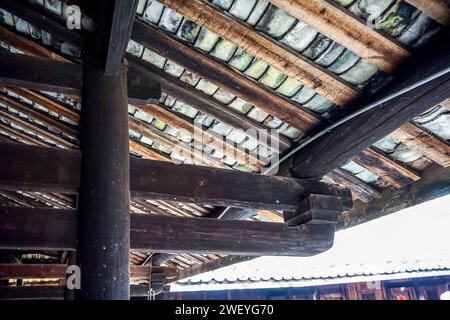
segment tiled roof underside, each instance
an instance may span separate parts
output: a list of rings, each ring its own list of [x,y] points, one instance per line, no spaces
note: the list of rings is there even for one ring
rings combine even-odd
[[[364,90],[374,87],[384,75],[372,65],[368,64],[351,52],[265,1],[236,1],[212,1],[222,10],[226,10],[237,19],[243,20],[280,43],[286,45],[347,81]],[[137,11],[146,21],[176,35],[181,41],[185,41],[216,58],[220,59],[271,89],[289,98],[301,108],[307,108],[327,118],[327,112],[336,107],[312,90],[303,86],[295,80],[286,77],[274,68],[244,52],[229,42],[183,18],[178,14],[154,1],[141,1]],[[157,66],[169,74],[182,80],[236,110],[295,141],[302,137],[302,132],[228,92],[134,42],[130,41],[127,51]],[[387,8],[382,20],[383,30],[410,47],[418,47],[440,28],[437,24],[412,6],[400,1],[384,1]],[[238,133],[228,125],[199,112],[196,108],[164,94],[161,103],[182,115],[222,136],[226,136],[251,152],[268,158],[271,152],[250,138]],[[187,143],[194,148],[205,149],[210,157],[231,168],[250,172],[255,170],[243,164],[230,161],[214,149],[195,141],[187,134],[131,106],[129,112],[131,117],[157,129],[159,134]],[[25,34],[63,54],[77,58],[82,56],[82,51],[71,44],[63,42],[0,9],[0,21],[5,25],[10,26],[20,33]],[[420,161],[425,161],[421,154],[388,137],[373,146],[392,158],[407,165],[420,168]],[[418,124],[446,141],[450,139],[449,127],[450,115],[448,109],[436,107],[414,121]],[[130,138],[145,149],[152,149],[165,159],[189,163],[189,160],[172,151],[172,147],[159,142],[131,129]],[[161,209],[172,214],[180,214],[179,210],[184,210],[187,215],[204,215],[203,211],[189,210],[189,206],[147,200],[134,205],[136,212]],[[362,181],[379,189],[388,187],[383,178],[350,160],[342,168]],[[0,134],[4,136],[21,139],[10,132],[20,132],[36,139],[47,145],[65,147],[1,116]],[[71,136],[31,119],[27,114],[20,112],[0,102],[0,109],[69,141],[75,148],[78,143],[77,137]],[[5,92],[26,104],[70,126],[77,126],[75,122],[34,103],[23,97]],[[367,13],[364,9],[371,1],[356,1],[347,8],[363,18],[367,18]],[[59,1],[31,1],[43,4],[47,9],[63,17],[63,7]],[[80,104],[62,95],[45,93],[76,111],[81,109]],[[92,20],[83,16],[83,27],[87,30],[92,29]],[[1,42],[1,46],[12,51],[21,52]],[[180,265],[190,264],[176,259]]]

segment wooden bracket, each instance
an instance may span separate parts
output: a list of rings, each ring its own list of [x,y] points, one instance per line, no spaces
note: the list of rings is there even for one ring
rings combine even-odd
[[[351,193],[347,192],[345,188],[340,195],[332,194],[310,194],[302,199],[298,208],[295,212],[292,211],[283,213],[285,223],[291,226],[297,226],[303,224],[317,224],[334,225],[337,223],[337,219],[340,214],[350,208],[352,203]]]

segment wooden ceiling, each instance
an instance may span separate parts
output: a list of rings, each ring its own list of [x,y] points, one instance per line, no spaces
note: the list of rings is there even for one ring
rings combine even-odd
[[[371,28],[369,14],[361,1],[295,0],[247,1],[252,4],[246,16],[241,12],[249,6],[240,1],[169,0],[153,1],[139,1],[127,56],[130,71],[143,73],[161,84],[163,96],[159,103],[129,105],[130,151],[133,156],[170,162],[191,163],[186,155],[195,156],[195,150],[206,150],[203,164],[211,167],[261,173],[274,156],[281,156],[315,133],[370,102],[400,88],[417,74],[417,81],[426,76],[417,72],[424,59],[432,56],[431,48],[448,36],[450,9],[439,0],[391,1],[382,11],[379,30]],[[374,113],[348,131],[332,132],[318,143],[310,145],[288,161],[299,164],[298,175],[317,176],[350,189],[357,209],[342,215],[343,226],[364,222],[366,213],[382,199],[386,203],[401,190],[420,184],[423,176],[430,177],[437,170],[448,170],[450,163],[450,114],[446,97],[434,103],[427,99],[399,121]],[[0,0],[0,47],[4,50],[67,63],[80,64],[86,46],[92,45],[92,24],[99,16],[86,1],[16,1]],[[0,93],[0,142],[14,141],[32,145],[79,149],[79,126],[82,104],[78,95],[47,92],[5,85]],[[234,209],[221,214],[222,207],[149,199],[132,199],[131,212],[192,217],[208,216],[226,219],[243,218],[266,221],[283,221],[279,211],[249,211],[242,214]],[[198,254],[160,255],[149,252],[133,251],[131,264],[140,265],[157,262],[183,271],[187,275],[222,265],[229,259],[219,254]],[[17,192],[0,190],[0,204],[37,208],[75,208],[75,197],[66,194],[46,192]],[[269,144],[259,143],[237,129],[276,129],[279,133],[279,154]],[[66,28],[63,14],[67,4],[78,4],[83,12],[83,30],[70,30]],[[228,145],[239,156],[239,161],[228,159],[219,150],[224,136],[229,138]],[[67,252],[41,252],[42,257],[58,257],[66,263]],[[194,135],[194,124],[201,124],[204,135],[200,142]],[[331,150],[347,148],[346,152],[331,154]],[[302,48],[297,47],[309,37],[311,41]],[[377,217],[378,213],[371,211],[367,218]],[[386,115],[393,108],[394,104],[385,108]]]

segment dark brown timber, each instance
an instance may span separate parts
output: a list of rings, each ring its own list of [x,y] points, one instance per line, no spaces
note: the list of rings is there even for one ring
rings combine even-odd
[[[0,279],[24,279],[47,278],[56,278],[65,279],[68,266],[67,264],[30,264],[8,263],[0,263]],[[155,267],[131,265],[130,268],[130,275],[132,279],[148,280],[151,273],[159,274],[164,273],[167,277],[172,278],[176,277],[179,272],[175,269],[171,268]]]
[[[247,221],[223,221],[215,219],[174,217],[142,214],[131,214],[131,249],[138,250],[160,252],[183,252],[246,255],[280,255],[307,256],[319,253],[332,247],[334,235],[334,226],[313,224],[291,227],[281,223],[274,223]],[[76,241],[76,214],[75,210],[36,209],[13,207],[0,207],[0,249],[9,249],[74,250]],[[81,269],[86,273],[88,269],[82,264]],[[92,214],[90,219],[95,219]],[[118,255],[113,255],[116,260]],[[95,255],[90,258],[95,260]],[[108,263],[106,258],[103,263]]]
[[[449,97],[450,93],[450,72],[405,93],[355,117],[346,123],[330,131],[307,146],[293,157],[293,167],[291,171],[293,175],[300,178],[315,177],[321,177],[354,156],[397,129],[405,123]],[[450,45],[435,51],[431,56],[419,57],[406,66],[400,71],[398,79],[389,85],[390,90],[383,92],[367,101],[367,103],[374,102],[379,99],[426,78],[449,67],[450,63]],[[418,66],[411,68],[411,64]]]
[[[131,158],[131,192],[133,197],[137,197],[186,202],[208,203],[215,205],[220,204],[224,206],[247,207],[262,209],[295,210],[303,196],[310,193],[340,195],[341,189],[313,180],[301,180],[284,177],[266,176],[229,170],[188,165],[178,165],[168,162]],[[70,193],[77,193],[80,183],[80,151],[15,144],[2,144],[0,146],[0,188],[8,190],[39,191]],[[100,161],[97,157],[98,170],[103,170]],[[102,154],[107,149],[102,147]],[[100,123],[106,123],[104,118]]]
[[[112,1],[108,1],[109,6],[113,7],[113,11],[111,25],[108,39],[109,39],[107,46],[105,69],[105,74],[111,76],[117,76],[119,72],[130,37],[134,22],[138,0],[127,0],[129,1],[117,0]]]
[[[130,273],[129,269],[130,253],[130,180],[127,91],[127,67],[122,63],[118,77],[105,76],[100,61],[95,57],[86,57],[84,61],[84,71],[82,97],[83,105],[81,117],[81,148],[82,152],[80,189],[79,196],[77,263],[82,271],[81,276],[81,289],[76,291],[76,298],[80,299],[121,300],[130,298]]]
[[[60,300],[64,299],[64,286],[54,285],[38,285],[34,286],[22,286],[0,287],[0,299],[24,299],[28,300],[32,299],[47,300],[49,299],[54,300]],[[129,289],[131,297],[149,297],[149,290],[150,290],[148,285],[131,285]]]
[[[13,86],[37,90],[56,92],[67,94],[80,95],[83,82],[82,74],[83,70],[82,65],[51,60],[47,59],[0,51],[0,83],[4,85]],[[161,94],[160,85],[135,74],[130,74],[128,84],[129,103],[153,103],[159,101]]]

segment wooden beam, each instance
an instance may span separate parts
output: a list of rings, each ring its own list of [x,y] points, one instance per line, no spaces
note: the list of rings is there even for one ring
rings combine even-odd
[[[39,208],[7,207],[0,207],[0,219],[2,223],[0,235],[1,243],[0,248],[15,248],[19,250],[35,249],[39,248],[47,250],[75,250],[77,239],[77,224],[75,210],[52,209],[49,213],[45,209]]]
[[[286,210],[295,209],[306,190],[322,188],[323,184],[312,181],[304,181],[286,178],[265,176],[221,169],[187,165],[177,165],[170,163],[146,160],[133,160],[131,168],[131,188],[133,197],[138,197],[180,202],[197,203],[235,207],[245,207]]]
[[[49,60],[47,59],[5,52],[0,52],[0,83],[6,85],[46,91],[48,91],[79,95],[82,82],[82,66],[75,64]]]
[[[17,300],[25,299],[26,300],[34,299],[39,300],[64,300],[64,294],[65,286],[53,285],[36,285],[34,286],[22,286],[0,287],[0,299]],[[149,297],[149,285],[130,285],[130,295],[133,297]]]
[[[115,0],[111,5],[113,7],[112,21],[109,34],[109,42],[107,46],[105,70],[105,74],[111,76],[117,76],[119,72],[121,63],[122,63],[125,51],[127,47],[130,37],[135,17],[138,0],[131,0],[125,1]],[[110,3],[112,2],[108,1],[106,2]]]
[[[188,165],[179,165],[159,161],[131,158],[130,178],[132,196],[136,198],[142,197],[162,200],[198,203],[221,204],[225,206],[249,207],[265,209],[292,210],[296,208],[302,196],[314,192],[324,193],[331,192],[333,188],[326,184],[310,180],[299,180],[290,178],[266,176],[229,170]],[[81,155],[79,151],[14,144],[0,144],[0,150],[2,154],[0,161],[0,188],[7,190],[14,190],[69,193],[77,193],[80,182],[80,163]]]
[[[79,196],[77,252],[77,263],[83,271],[81,275],[81,289],[76,291],[76,297],[83,300],[118,300],[129,299],[130,295],[129,289],[130,283],[129,267],[130,255],[130,168],[127,87],[127,66],[121,63],[118,76],[109,76],[105,74],[99,56],[89,56],[84,58],[82,97],[83,105],[81,113],[81,174]]]
[[[324,251],[332,247],[334,228],[325,225],[303,226],[299,228],[291,228],[279,223],[254,222],[250,221],[225,221],[213,219],[193,218],[185,218],[137,215],[133,219],[132,233],[133,237],[133,246],[138,249],[150,247],[149,249],[155,252],[181,252],[228,254],[263,255],[279,255],[310,256]],[[185,232],[179,232],[181,226]]]
[[[67,264],[29,264],[7,263],[0,263],[0,279],[30,279],[53,278],[65,279],[68,266]],[[131,279],[148,280],[151,273],[164,273],[170,278],[175,278],[179,272],[176,269],[170,268],[144,266],[130,265],[130,275]]]
[[[196,134],[196,130],[194,121],[185,117],[181,114],[176,114],[169,108],[161,104],[149,104],[147,105],[140,105],[136,107],[142,111],[147,113],[153,117],[176,128],[183,130],[204,145],[208,145],[222,152],[231,152],[231,156],[235,157],[236,161],[246,165],[255,171],[259,171],[264,165],[257,157],[257,156],[247,152],[241,148],[237,148],[233,142],[227,140],[213,132],[206,130],[202,130]]]
[[[414,172],[410,169],[391,159],[382,153],[370,148],[368,148],[352,158],[357,163],[366,168],[370,171],[380,176],[390,184],[396,188],[400,188],[420,179],[420,175]]]
[[[271,3],[285,11],[296,18],[318,30],[321,33],[345,47],[360,57],[377,66],[382,70],[387,72],[391,72],[402,62],[410,56],[410,53],[399,43],[394,38],[389,38],[378,31],[374,28],[369,27],[366,23],[352,15],[348,11],[331,1],[323,0],[270,0]]]
[[[132,39],[170,60],[196,73],[203,78],[213,83],[227,91],[241,98],[301,130],[307,133],[320,124],[320,118],[295,104],[278,94],[264,87],[260,84],[239,73],[227,65],[178,40],[174,37],[164,32],[137,19],[133,28]],[[164,91],[169,89],[173,91],[180,92],[176,88],[163,83]],[[196,61],[202,61],[201,65]]]
[[[450,170],[436,165],[426,170],[422,175],[422,179],[400,189],[386,189],[381,195],[381,197],[368,204],[356,201],[353,209],[343,214],[341,218],[344,223],[346,228],[372,220],[401,210],[424,202],[450,194]]]
[[[160,252],[180,252],[257,255],[279,255],[308,256],[320,253],[330,248],[333,244],[334,232],[334,226],[313,224],[291,227],[281,223],[275,223],[244,221],[223,221],[214,219],[196,218],[186,218],[138,214],[131,214],[131,249],[136,250]],[[12,207],[0,207],[0,249],[31,249],[74,250],[76,241],[76,215],[75,210],[39,209]]]
[[[174,77],[154,66],[150,63],[129,54],[126,55],[131,70],[141,74],[145,77],[161,84],[161,90],[171,96],[193,106],[200,111],[212,117],[237,129],[244,130],[267,130],[267,127],[256,121],[244,115],[221,103],[217,100],[205,94],[182,81]],[[275,145],[275,139],[282,151],[293,145],[288,138],[269,136],[268,143],[265,145],[270,148],[271,145]]]
[[[27,128],[27,129],[52,141],[67,148],[76,148],[76,144],[68,141],[57,134],[52,133],[40,126],[36,124],[26,120],[22,118],[18,115],[9,113],[3,110],[0,110],[0,117],[7,120],[7,121],[15,124],[21,127]],[[46,140],[44,144],[48,144]]]
[[[256,257],[248,256],[240,256],[237,255],[233,256],[227,256],[208,262],[200,264],[196,264],[184,269],[180,270],[178,277],[170,282],[176,281],[195,276],[196,275],[204,273],[218,269],[242,262],[248,261],[253,259]]]
[[[79,46],[82,48],[87,48],[91,43],[86,38],[82,31],[78,30],[71,30],[67,28],[64,28],[60,18],[53,15],[41,7],[31,4],[27,1],[23,0],[10,1],[6,0],[0,0],[0,7],[19,17],[33,25],[41,28],[60,40],[66,41]],[[46,18],[43,18],[44,14]]]
[[[295,79],[309,87],[338,105],[342,106],[357,95],[358,91],[341,79],[322,68],[316,66],[311,62],[299,54],[278,45],[276,41],[262,35],[250,27],[236,20],[214,8],[213,6],[203,1],[197,0],[161,0],[160,2],[166,6],[174,10],[203,27],[205,27],[225,39],[236,44],[245,51],[263,60],[277,68],[285,74]]]
[[[39,105],[44,106],[49,110],[54,112],[76,123],[80,123],[80,115],[78,111],[65,106],[58,102],[38,92],[27,89],[21,88],[14,88],[8,87],[7,89],[12,92],[22,97],[30,100]]]
[[[342,186],[351,190],[354,199],[359,199],[365,202],[369,202],[381,196],[380,192],[374,188],[365,183],[349,173],[340,169],[336,169],[324,176],[323,180],[324,182],[338,185]]]
[[[409,3],[425,13],[432,18],[445,26],[450,25],[450,11],[449,4],[444,0],[405,0]]]
[[[67,94],[73,94],[79,96],[82,85],[82,65],[49,60],[42,58],[4,52],[0,52],[0,83],[9,86],[21,87],[29,89],[56,92]],[[130,74],[129,91],[129,99],[131,103],[149,103],[159,101],[161,93],[160,85],[134,74]]]
[[[51,127],[60,131],[68,134],[74,137],[77,137],[79,133],[78,130],[68,125],[61,121],[57,120],[42,112],[32,108],[31,106],[25,104],[19,100],[13,97],[9,96],[5,93],[0,92],[0,101],[14,109],[27,115],[34,119],[44,123]]]
[[[448,98],[450,90],[450,72],[423,84],[392,99],[354,117],[350,120],[334,129],[329,131],[311,143],[294,156],[292,172],[295,176],[304,178],[311,177],[320,177],[346,162],[346,161],[391,133],[413,118]],[[429,56],[419,57],[410,63],[418,66],[414,68],[405,65],[397,79],[392,82],[388,90],[383,90],[379,94],[364,101],[365,106],[380,99],[418,82],[429,76],[446,69],[450,66],[450,47],[446,46],[433,51]]]
[[[181,150],[192,157],[194,163],[198,163],[196,157],[198,157],[195,150],[192,146],[177,139],[161,131],[146,123],[131,116],[129,116],[129,128],[134,131],[142,135],[151,139],[160,144],[168,146],[173,149],[173,148],[177,148]],[[226,169],[226,168],[230,168],[218,159],[209,156],[204,154],[199,160],[203,162],[208,166]],[[153,160],[159,160],[158,158]]]
[[[450,166],[450,146],[445,142],[412,123],[407,123],[391,134],[391,136],[405,144],[408,147],[418,151],[431,160],[444,167]]]
[[[31,55],[58,61],[63,62],[70,62],[69,60],[57,54],[25,37],[10,30],[0,25],[0,40],[4,42],[17,49],[23,50]]]

